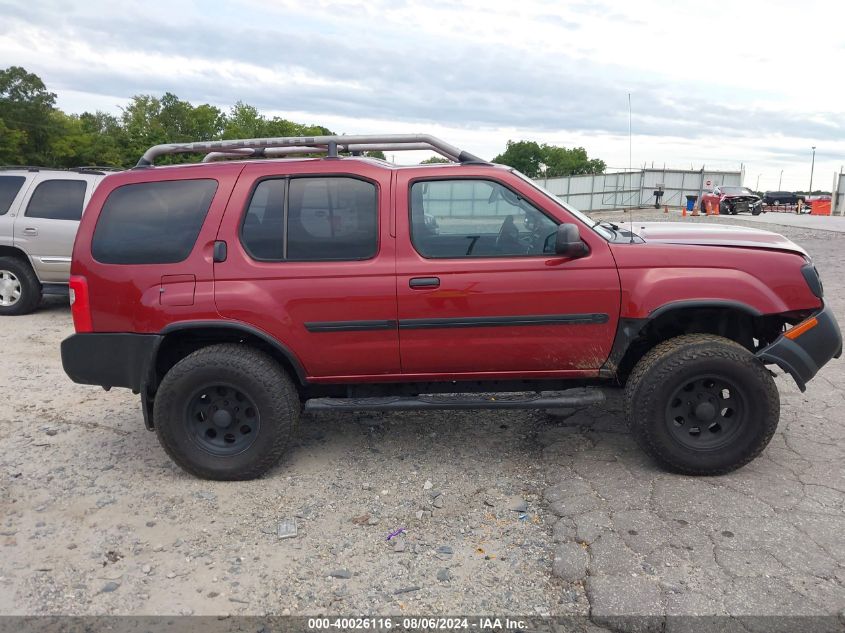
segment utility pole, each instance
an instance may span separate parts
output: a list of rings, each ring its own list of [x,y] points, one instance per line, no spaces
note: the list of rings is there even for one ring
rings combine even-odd
[[[779,179],[778,190],[780,190],[782,181],[783,169],[782,169],[780,173]]]
[[[759,191],[759,182],[761,174],[758,174],[758,175],[755,188],[755,192],[758,191]]]
[[[814,167],[814,158],[815,154],[816,146],[812,146],[812,158],[811,167],[810,184],[810,188],[807,194],[808,196],[813,194],[812,193],[812,187]]]

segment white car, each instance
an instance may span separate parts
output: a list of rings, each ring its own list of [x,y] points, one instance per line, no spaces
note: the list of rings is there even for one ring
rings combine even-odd
[[[32,167],[0,168],[0,316],[27,314],[37,308],[43,294],[66,294],[73,245],[81,216],[97,185],[108,173],[108,169],[92,168],[79,168],[66,170]]]

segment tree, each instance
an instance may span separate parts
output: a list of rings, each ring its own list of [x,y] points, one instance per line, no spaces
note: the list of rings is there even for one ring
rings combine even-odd
[[[137,95],[132,98],[127,106],[121,109],[122,113],[120,118],[126,142],[122,154],[122,164],[130,167],[150,146],[167,142],[168,138],[159,118],[161,110],[161,100],[149,95]]]
[[[528,141],[509,141],[505,151],[493,159],[493,162],[504,164],[512,167],[530,177],[547,176],[563,176],[577,174],[602,173],[606,168],[606,164],[601,159],[590,159],[585,149],[580,147],[571,149]],[[545,165],[545,170],[541,169],[540,165]]]
[[[106,166],[119,167],[123,165],[122,143],[123,133],[115,116],[102,112],[68,115],[56,109],[52,117],[52,129],[48,154],[50,165],[61,167],[92,166]]]
[[[54,110],[56,95],[48,91],[42,80],[37,75],[27,72],[23,67],[13,66],[0,71],[0,116],[6,128],[16,131],[15,139],[10,142],[18,146],[17,153],[22,163],[38,165],[46,162],[51,126],[51,117]]]
[[[434,164],[448,163],[453,162],[443,157],[439,156],[433,156],[429,158],[424,160],[419,164]]]
[[[540,169],[539,165],[543,162],[544,156],[541,148],[538,143],[531,141],[514,141],[508,140],[505,152],[495,157],[492,162],[504,164],[512,167],[530,177],[534,177],[539,174]]]
[[[7,127],[1,117],[0,119],[0,164],[12,165],[17,164],[22,164],[26,162],[21,151],[26,140],[26,133],[20,130]]]
[[[542,144],[541,148],[543,152],[547,176],[561,176],[585,174],[602,173],[606,168],[605,162],[599,159],[590,159],[585,149],[581,147],[570,149]]]

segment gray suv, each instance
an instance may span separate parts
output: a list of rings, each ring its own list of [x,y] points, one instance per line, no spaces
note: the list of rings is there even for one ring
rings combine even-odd
[[[95,188],[108,172],[98,168],[82,168],[63,170],[32,167],[0,168],[0,316],[25,314],[34,310],[39,304],[43,294],[66,294],[73,244],[82,213]]]

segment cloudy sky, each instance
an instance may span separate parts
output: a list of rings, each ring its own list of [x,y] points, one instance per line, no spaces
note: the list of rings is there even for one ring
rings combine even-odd
[[[529,139],[568,146],[580,145],[612,167],[628,166],[628,95],[632,94],[633,164],[733,168],[745,165],[747,186],[775,189],[783,169],[783,188],[804,189],[809,185],[811,145],[817,146],[814,187],[828,189],[845,158],[845,3],[828,0],[593,1],[393,0],[260,0],[143,2],[0,0],[0,66],[21,65],[41,76],[67,111],[104,110],[116,113],[132,94],[172,92],[195,103],[207,102],[225,109],[240,99],[269,114],[321,124],[343,133],[430,132],[488,159],[501,151],[507,139]]]

